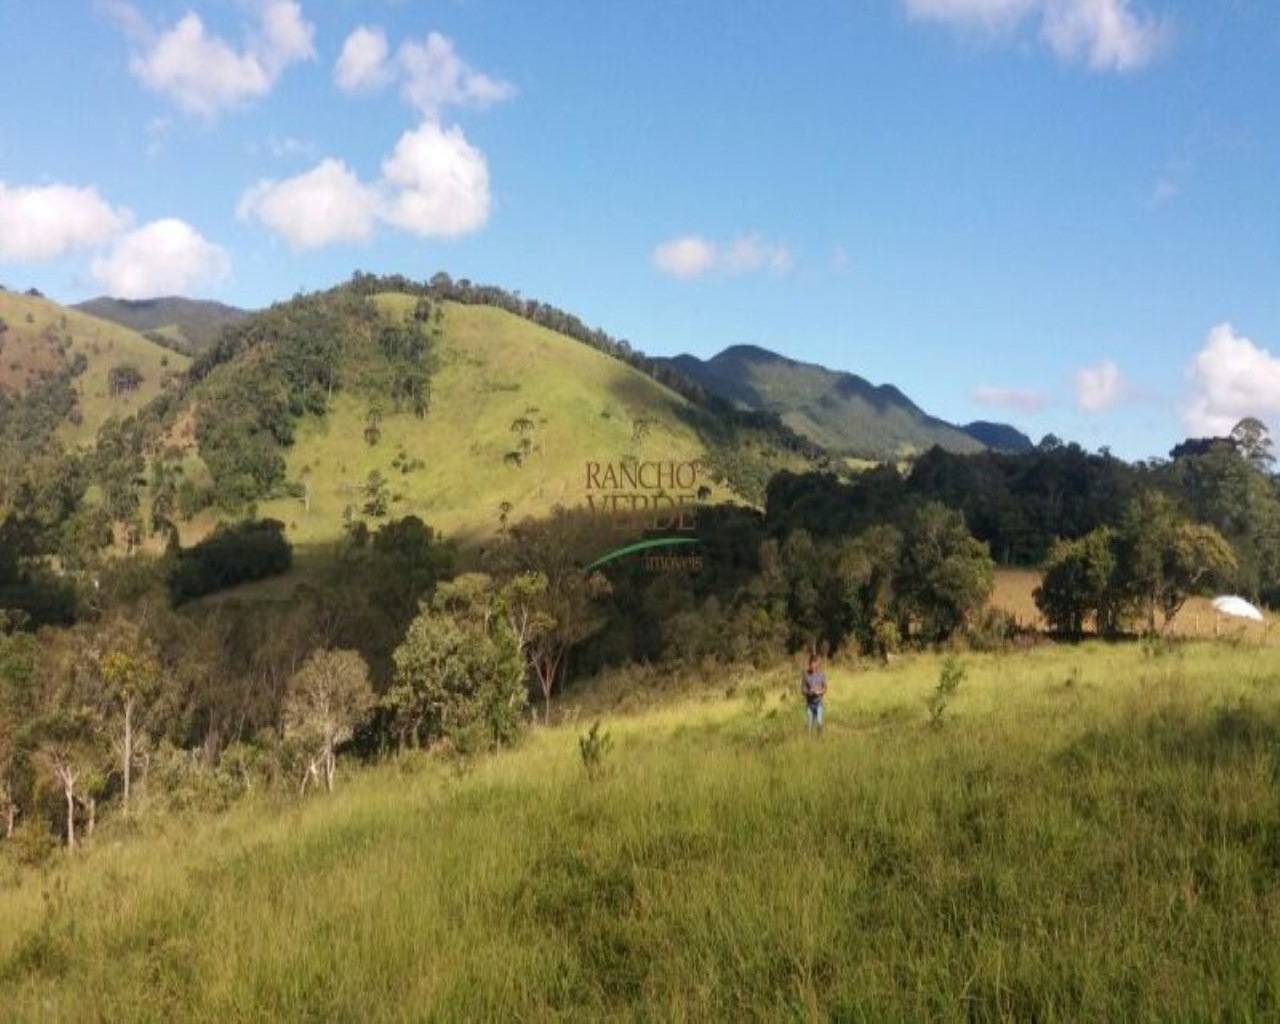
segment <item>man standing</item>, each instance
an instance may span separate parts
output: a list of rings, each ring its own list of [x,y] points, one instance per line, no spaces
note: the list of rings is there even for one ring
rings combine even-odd
[[[823,702],[827,688],[827,681],[818,656],[816,653],[810,655],[807,670],[802,673],[801,692],[806,701],[808,726],[811,730],[816,729],[821,732],[823,725]]]

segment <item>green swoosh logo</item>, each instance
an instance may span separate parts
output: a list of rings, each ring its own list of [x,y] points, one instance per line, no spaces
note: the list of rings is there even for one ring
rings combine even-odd
[[[630,554],[658,547],[679,546],[699,543],[698,538],[676,537],[656,538],[638,542],[613,551],[606,554],[585,567],[585,571],[590,571],[607,563]]]

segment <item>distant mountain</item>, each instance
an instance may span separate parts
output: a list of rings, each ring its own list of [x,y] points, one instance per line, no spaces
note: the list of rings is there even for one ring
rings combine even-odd
[[[72,307],[88,314],[153,336],[152,340],[191,354],[198,353],[216,341],[223,327],[239,322],[250,315],[248,311],[213,301],[195,300],[175,296],[140,300],[127,300],[100,296]]]
[[[990,446],[1014,451],[1031,442],[1013,428],[999,424],[974,424],[962,429],[925,413],[893,385],[874,385],[859,376],[789,359],[760,347],[743,345],[730,347],[707,361],[685,354],[669,360],[669,364],[710,391],[742,407],[776,413],[791,429],[833,452],[875,459],[890,459],[921,452],[935,445],[956,453],[973,453]]]
[[[1034,443],[1026,434],[1011,425],[986,421],[974,421],[959,429],[977,440],[988,448],[998,451],[1018,454],[1034,449]]]

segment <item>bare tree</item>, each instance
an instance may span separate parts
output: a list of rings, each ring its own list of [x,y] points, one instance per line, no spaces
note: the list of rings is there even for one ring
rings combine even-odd
[[[332,791],[336,762],[336,746],[352,737],[355,726],[374,704],[374,697],[366,664],[358,653],[348,650],[320,651],[314,653],[291,679],[285,707],[285,735],[300,742],[306,764],[300,791],[305,792],[308,781],[323,776],[327,791]]]

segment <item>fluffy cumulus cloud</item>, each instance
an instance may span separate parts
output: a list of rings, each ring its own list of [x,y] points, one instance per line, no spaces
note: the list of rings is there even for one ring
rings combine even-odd
[[[349,92],[374,91],[396,80],[400,81],[403,98],[427,119],[439,120],[450,107],[485,108],[512,98],[516,90],[511,83],[476,70],[458,54],[453,39],[433,31],[421,42],[410,40],[402,42],[393,59],[389,55],[389,46],[384,30],[376,27],[359,26],[348,36],[334,69],[334,81],[341,90]]]
[[[656,246],[652,256],[654,265],[663,272],[679,278],[688,279],[697,277],[709,270],[715,265],[717,257],[717,247],[711,242],[699,236],[684,236],[669,240]]]
[[[382,177],[375,183],[364,183],[341,160],[327,159],[308,172],[289,179],[260,181],[245,192],[238,205],[239,218],[258,220],[296,249],[312,249],[335,244],[361,242],[371,239],[378,221],[422,237],[451,237],[475,231],[487,221],[490,207],[489,174],[484,155],[468,142],[460,128],[445,128],[428,120],[402,136],[382,165]]]
[[[1046,407],[1048,400],[1044,392],[1038,390],[982,385],[975,389],[972,396],[977,403],[989,406],[1013,409],[1025,413],[1035,413]]]
[[[1088,413],[1098,413],[1104,411],[1119,402],[1124,393],[1124,378],[1118,367],[1112,360],[1105,359],[1095,366],[1081,368],[1076,373],[1074,379],[1075,400],[1078,410]]]
[[[0,181],[0,262],[35,262],[52,260],[77,250],[100,246],[128,225],[128,211],[110,206],[93,187],[79,187],[57,184],[38,186],[8,186]]]
[[[362,182],[341,160],[327,159],[305,174],[281,181],[263,180],[245,192],[238,207],[241,218],[258,220],[299,250],[369,240],[379,223],[422,237],[453,237],[476,231],[488,221],[491,204],[489,168],[484,154],[468,140],[460,127],[445,124],[444,113],[454,107],[484,108],[512,97],[515,89],[508,83],[477,71],[459,56],[451,39],[433,32],[423,42],[405,41],[393,55],[382,28],[360,25],[347,36],[333,71],[334,84],[345,93],[371,92],[398,81],[405,99],[422,115],[417,127],[403,133],[392,151],[383,159],[378,180]]]
[[[1226,436],[1244,417],[1255,417],[1273,425],[1280,421],[1280,355],[1275,355],[1234,330],[1231,324],[1225,323],[1213,328],[1189,367],[1188,374],[1192,388],[1192,397],[1184,411],[1184,421],[1189,433],[1199,436]]]
[[[193,294],[220,283],[229,273],[229,258],[223,249],[209,242],[183,220],[165,219],[149,223],[118,238],[106,254],[93,261],[92,275],[108,294],[118,298],[139,299],[175,294]]]
[[[1136,0],[904,0],[907,15],[916,20],[937,22],[965,30],[1010,35],[1026,24],[1038,24],[1040,38],[1064,61],[1083,64],[1095,71],[1131,72],[1147,65],[1167,46],[1173,36],[1170,20],[1142,10]]]
[[[1042,34],[1053,50],[1063,59],[1084,61],[1092,70],[1125,72],[1141,68],[1148,64],[1170,40],[1171,28],[1167,21],[1137,11],[1129,0],[1049,0],[1045,8]]]
[[[384,189],[388,194],[382,217],[394,226],[421,236],[455,236],[476,230],[487,221],[490,204],[489,175],[485,156],[468,142],[459,127],[446,128],[427,120],[415,130],[405,133],[382,166]]]
[[[256,219],[284,238],[297,250],[313,249],[337,243],[366,241],[372,236],[378,203],[376,191],[360,182],[356,175],[340,160],[326,159],[306,173],[282,181],[262,180],[244,193],[238,206],[238,216],[242,219]]]
[[[314,26],[305,20],[298,0],[261,0],[255,5],[256,23],[242,46],[238,49],[221,37],[209,32],[198,14],[189,11],[172,27],[160,33],[151,32],[130,63],[131,72],[147,87],[170,98],[178,106],[187,112],[211,118],[221,110],[267,95],[288,65],[314,57]]]
[[[433,31],[424,43],[406,42],[401,46],[398,57],[404,78],[402,90],[406,100],[427,117],[438,117],[446,108],[451,106],[484,108],[511,98],[515,90],[511,84],[476,71],[457,54],[452,40]]]
[[[779,275],[789,272],[793,262],[790,252],[784,244],[767,239],[756,232],[740,236],[726,244],[719,244],[697,235],[680,236],[657,245],[652,252],[652,263],[662,272],[683,279],[693,279],[713,270],[735,275],[763,271]]]
[[[359,26],[347,37],[334,70],[334,82],[342,90],[348,92],[373,91],[386,86],[394,77],[396,71],[388,59],[389,49],[385,33],[382,29]]]

